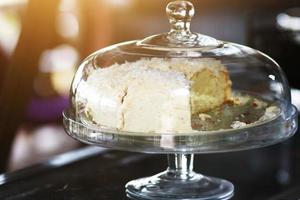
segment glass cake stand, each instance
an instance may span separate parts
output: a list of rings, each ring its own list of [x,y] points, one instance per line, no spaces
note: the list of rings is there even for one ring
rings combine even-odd
[[[131,181],[126,186],[126,191],[129,197],[133,199],[197,199],[201,200],[214,199],[229,199],[233,196],[234,188],[233,184],[225,180],[212,177],[207,177],[193,171],[193,164],[194,154],[201,154],[237,151],[262,147],[282,142],[290,137],[296,132],[297,126],[297,110],[293,105],[288,111],[288,115],[286,118],[278,117],[277,118],[259,125],[238,129],[233,129],[222,131],[208,131],[204,133],[169,134],[151,135],[118,131],[108,130],[86,125],[75,121],[72,111],[65,111],[63,114],[63,121],[66,132],[72,137],[84,143],[109,148],[144,153],[167,154],[168,160],[168,168],[163,172],[151,177],[143,178]]]
[[[131,181],[126,186],[127,196],[133,199],[151,199],[219,200],[232,198],[234,191],[234,186],[230,182],[217,178],[204,176],[193,171],[193,154],[201,154],[237,151],[262,147],[281,142],[289,138],[297,131],[297,110],[291,103],[290,90],[284,74],[276,62],[266,55],[254,49],[233,43],[221,41],[195,32],[191,32],[190,27],[191,20],[195,12],[192,4],[187,1],[171,1],[166,8],[171,28],[170,32],[151,36],[144,39],[126,42],[110,46],[93,53],[82,62],[73,80],[70,97],[71,107],[63,113],[63,121],[66,132],[72,137],[84,143],[114,149],[144,153],[167,154],[168,158],[168,168],[163,172],[156,175]],[[221,112],[204,113],[193,110],[193,105],[206,105],[206,97],[215,99],[223,94],[222,103],[217,105]],[[129,117],[131,127],[137,127],[142,124],[148,127],[152,126],[151,122],[156,119],[156,124],[149,130],[167,130],[165,131],[137,131],[127,132],[125,128],[125,100],[128,109],[131,105],[131,117]],[[240,94],[251,97],[250,103],[244,103],[249,107],[243,107],[243,100],[236,104],[230,99],[225,100],[229,95],[224,91],[232,91],[233,95]],[[279,112],[268,118],[266,114],[272,107]],[[188,131],[177,131],[183,121]],[[203,117],[213,117],[203,124]],[[200,83],[196,88],[193,77]],[[193,125],[200,125],[202,129],[194,128]],[[213,78],[205,78],[204,72]],[[191,77],[186,72],[194,73]],[[239,126],[230,128],[232,124]],[[156,118],[152,116],[157,113]],[[156,104],[152,102],[158,100]]]

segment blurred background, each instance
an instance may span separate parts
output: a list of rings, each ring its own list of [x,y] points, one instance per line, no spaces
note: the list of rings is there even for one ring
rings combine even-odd
[[[62,127],[61,113],[68,105],[68,93],[72,78],[80,61],[94,51],[105,46],[127,40],[139,39],[152,34],[168,31],[169,26],[165,11],[167,0],[5,0],[0,0],[0,173],[20,169],[56,155],[82,146],[66,135]],[[291,86],[300,89],[300,79],[297,72],[300,65],[300,0],[253,0],[249,1],[239,0],[193,0],[196,10],[196,15],[192,22],[192,30],[213,36],[219,39],[248,45],[266,53],[278,61],[286,73]]]

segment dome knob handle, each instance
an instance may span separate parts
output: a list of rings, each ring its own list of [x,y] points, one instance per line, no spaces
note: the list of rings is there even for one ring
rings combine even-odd
[[[169,20],[171,28],[170,34],[180,36],[180,35],[184,37],[185,36],[191,35],[190,27],[190,23],[195,13],[194,7],[192,3],[188,1],[178,0],[177,1],[173,1],[168,4],[166,8],[166,10]]]

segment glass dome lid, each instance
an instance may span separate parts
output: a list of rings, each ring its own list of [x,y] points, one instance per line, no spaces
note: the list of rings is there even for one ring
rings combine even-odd
[[[81,132],[79,137],[85,137],[89,134],[108,134],[114,137],[122,135],[132,136],[157,137],[161,140],[163,135],[201,137],[213,137],[213,142],[240,136],[250,142],[249,147],[262,139],[270,139],[270,143],[291,136],[297,128],[296,116],[297,111],[291,103],[289,86],[284,74],[276,62],[266,55],[252,48],[228,42],[220,41],[211,37],[190,31],[190,23],[195,12],[192,4],[187,1],[173,1],[167,5],[166,10],[171,28],[169,32],[151,36],[141,40],[130,41],[103,48],[86,58],[80,66],[74,78],[71,88],[71,106],[64,116],[70,121],[65,121],[69,134],[77,132],[71,127],[72,123],[86,130]],[[201,148],[208,148],[214,151],[218,151],[215,147],[202,145]],[[90,143],[95,143],[94,138],[90,135]],[[191,148],[200,148],[196,144]]]

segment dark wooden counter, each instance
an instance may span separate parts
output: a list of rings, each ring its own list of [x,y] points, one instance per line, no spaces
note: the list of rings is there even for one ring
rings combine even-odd
[[[124,185],[129,181],[141,177],[152,175],[165,169],[166,165],[166,156],[160,155],[152,155],[133,153],[118,151],[111,151],[95,147],[87,147],[63,154],[45,162],[16,172],[0,175],[0,199],[15,200],[20,199],[25,200],[42,199],[65,199],[80,200],[85,199],[94,200],[120,200],[127,199],[125,194]],[[214,176],[224,178],[234,183],[235,187],[235,193],[234,200],[295,200],[300,198],[300,173],[298,169],[300,168],[300,151],[299,138],[297,135],[285,143],[261,149],[230,153],[219,154],[199,155],[195,156],[195,170],[206,175]]]

